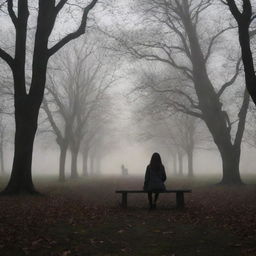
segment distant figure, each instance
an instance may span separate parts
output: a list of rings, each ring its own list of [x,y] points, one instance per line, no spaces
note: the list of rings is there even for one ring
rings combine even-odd
[[[150,164],[147,167],[145,177],[144,185],[143,190],[148,191],[148,195],[149,205],[150,209],[155,209],[156,207],[156,203],[159,196],[159,191],[163,191],[166,190],[164,183],[165,179],[166,181],[166,176],[165,169],[162,163],[159,153],[154,153],[151,158]],[[154,201],[153,202],[152,194],[155,193]]]
[[[127,176],[128,174],[128,169],[124,167],[123,163],[121,166],[121,171],[123,176]]]

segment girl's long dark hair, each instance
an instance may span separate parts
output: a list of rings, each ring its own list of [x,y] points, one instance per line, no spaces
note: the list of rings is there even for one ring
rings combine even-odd
[[[155,152],[155,154],[154,152],[151,158],[150,165],[151,168],[155,170],[159,170],[162,166],[162,163],[161,158],[159,153]]]

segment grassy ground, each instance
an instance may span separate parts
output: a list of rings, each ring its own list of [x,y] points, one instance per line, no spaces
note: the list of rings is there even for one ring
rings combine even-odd
[[[242,255],[251,256],[256,254],[256,187],[252,176],[246,179],[251,185],[236,187],[215,186],[217,179],[207,177],[190,181],[185,179],[172,179],[166,188],[192,188],[193,192],[185,195],[186,208],[181,211],[175,209],[175,195],[160,195],[157,209],[152,211],[148,210],[146,194],[130,195],[128,199],[128,210],[120,209],[120,195],[113,193],[117,189],[133,188],[137,189],[141,188],[143,183],[143,177],[129,177],[123,178],[114,176],[106,178],[90,178],[77,181],[69,181],[63,184],[58,183],[55,178],[35,178],[36,186],[44,196],[34,196],[0,197],[0,256],[16,255],[30,255],[35,256],[44,255],[65,256],[86,255],[104,256],[111,255],[148,256],[152,255],[167,256],[205,255],[209,256]],[[6,181],[2,180],[0,184],[0,190],[4,186]]]

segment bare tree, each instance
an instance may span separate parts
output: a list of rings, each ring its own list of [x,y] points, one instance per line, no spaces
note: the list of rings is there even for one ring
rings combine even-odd
[[[72,134],[70,146],[71,150],[72,157],[71,162],[71,178],[78,178],[77,167],[77,158],[83,139],[87,133],[94,138],[99,131],[99,124],[101,125],[103,121],[103,115],[107,113],[107,109],[102,108],[102,104],[106,95],[107,91],[113,83],[114,81],[113,73],[110,68],[103,65],[103,62],[97,63],[93,65],[88,65],[89,63],[84,63],[80,67],[80,73],[79,81],[76,86],[77,95],[75,100],[76,104],[75,109],[76,107],[75,121],[72,127]],[[100,109],[101,113],[98,113]]]
[[[106,155],[110,153],[114,148],[116,143],[116,139],[114,135],[116,131],[112,126],[113,120],[113,112],[110,106],[108,106],[110,101],[104,103],[106,104],[102,104],[102,107],[104,107],[105,111],[100,111],[94,127],[94,130],[91,130],[87,137],[91,137],[91,143],[87,146],[89,146],[89,153],[87,156],[87,160],[89,159],[91,164],[90,167],[90,174],[89,172],[86,174],[97,175],[101,175],[101,166],[102,158]]]
[[[219,150],[222,160],[223,171],[222,184],[241,184],[239,168],[241,145],[245,122],[249,101],[249,95],[245,89],[243,100],[238,114],[237,129],[234,139],[231,135],[231,130],[234,126],[223,105],[223,96],[226,91],[236,80],[239,74],[241,60],[239,57],[234,68],[234,72],[229,80],[216,87],[209,75],[209,62],[216,44],[221,35],[232,28],[228,26],[220,29],[207,39],[202,38],[201,30],[203,21],[205,21],[203,14],[207,10],[212,6],[209,0],[198,1],[180,0],[168,1],[162,0],[148,1],[144,0],[137,5],[143,12],[143,19],[146,25],[150,24],[151,29],[145,30],[143,26],[136,32],[130,33],[130,37],[126,36],[122,32],[122,38],[116,36],[112,36],[124,50],[127,54],[138,59],[161,63],[174,69],[181,74],[186,82],[181,85],[179,89],[170,87],[160,89],[162,93],[173,95],[169,105],[184,113],[189,114],[202,119],[206,124]],[[185,85],[189,85],[193,87],[195,94],[190,94],[184,89]],[[176,101],[174,97],[178,95],[184,99],[181,101]]]
[[[166,93],[163,93],[155,87],[154,74],[150,73],[148,74],[144,72],[143,74],[139,74],[139,80],[132,91],[132,93],[139,97],[136,105],[134,117],[138,126],[139,123],[140,138],[147,141],[151,140],[156,142],[161,148],[166,147],[173,160],[173,168],[175,173],[178,174],[183,175],[183,160],[184,152],[187,156],[188,164],[188,176],[193,177],[193,155],[195,147],[195,144],[199,142],[198,138],[195,137],[196,131],[196,120],[197,118],[180,112],[175,109],[169,107],[169,97],[166,97]],[[179,173],[177,169],[177,157],[178,155]],[[182,99],[176,99],[176,101],[182,103]]]
[[[1,169],[0,173],[4,174],[5,172],[6,174],[5,165],[5,153],[7,146],[7,144],[12,142],[9,137],[13,138],[13,131],[14,130],[9,127],[13,124],[12,120],[14,115],[13,106],[13,88],[11,87],[12,83],[7,72],[5,68],[4,67],[1,71],[0,80],[0,130],[0,169]]]
[[[173,140],[176,140],[176,143],[186,152],[188,163],[188,176],[190,177],[194,177],[193,158],[195,146],[195,139],[196,123],[196,119],[197,118],[186,115],[180,115],[178,116],[176,115],[174,123],[174,126],[176,123],[176,127],[174,127],[175,131],[173,135],[172,133]],[[172,132],[172,128],[171,131],[169,132]]]
[[[97,153],[99,155],[102,150],[102,142],[104,139],[104,130],[106,130],[107,126],[107,121],[105,121],[103,116],[100,114],[105,114],[104,112],[100,113],[99,112],[97,116],[95,116],[93,121],[93,125],[90,125],[90,127],[87,127],[87,131],[84,137],[82,148],[83,166],[83,170],[82,172],[83,176],[87,176],[94,173],[95,165],[91,164],[90,169],[90,173],[88,170],[88,160],[90,159],[91,163],[94,163],[96,158]],[[101,159],[97,159],[98,164],[98,168],[95,168],[99,170],[100,160]]]
[[[15,121],[16,125],[15,142],[15,148],[12,172],[10,180],[3,193],[6,194],[31,193],[36,193],[32,180],[31,169],[33,146],[35,135],[37,128],[37,123],[40,106],[42,102],[44,93],[48,60],[52,56],[60,49],[69,42],[84,33],[86,27],[88,14],[98,1],[93,0],[86,6],[81,9],[81,19],[77,29],[65,36],[52,46],[48,46],[50,36],[53,30],[57,18],[64,7],[68,4],[68,0],[61,0],[57,2],[54,0],[39,0],[37,7],[38,11],[33,53],[32,70],[32,76],[28,91],[28,93],[26,87],[26,58],[27,50],[26,46],[28,27],[28,20],[30,15],[28,0],[21,0],[17,1],[17,7],[13,5],[13,0],[8,0],[5,7],[11,21],[15,30],[15,47],[14,58],[2,48],[0,48],[0,56],[9,66],[13,74],[14,90]]]
[[[104,98],[107,90],[113,82],[112,70],[104,64],[104,54],[99,51],[96,47],[96,41],[90,39],[76,45],[70,49],[60,54],[58,59],[53,64],[54,74],[49,75],[49,82],[47,86],[47,95],[44,102],[43,107],[53,130],[56,136],[56,140],[60,148],[60,180],[65,180],[65,160],[68,147],[71,149],[71,178],[78,178],[77,164],[77,160],[81,144],[84,139],[87,146],[82,147],[85,155],[91,141],[98,131],[97,122],[99,116],[98,112]]]
[[[248,119],[247,119],[245,132],[244,141],[246,144],[253,148],[256,148],[256,132],[255,128],[256,122],[256,111],[255,106],[256,105],[252,104],[251,105],[249,108],[248,115]]]
[[[64,120],[65,120],[64,125],[61,125],[61,127],[55,119],[53,111],[51,110],[50,109],[49,104],[50,106],[50,102],[45,99],[44,99],[42,107],[47,115],[47,119],[51,125],[52,129],[52,130],[56,136],[56,141],[60,148],[59,165],[59,181],[65,181],[65,165],[67,152],[69,144],[69,139],[71,135],[71,128],[73,116],[68,113],[60,112],[63,114]],[[59,97],[52,89],[51,92],[55,99]],[[58,104],[62,107],[61,101],[57,100]],[[65,126],[62,132],[62,126]]]
[[[252,10],[252,5],[250,0],[242,0],[242,8],[241,12],[238,6],[238,1],[232,0],[221,1],[228,6],[231,12],[237,23],[238,27],[239,40],[241,48],[243,64],[244,66],[245,79],[246,87],[255,105],[256,105],[256,79],[253,56],[251,49],[251,37],[256,34],[256,29],[250,31],[250,26],[256,17]]]
[[[2,116],[0,119],[0,170],[2,171],[0,171],[2,175],[5,174],[5,166],[4,151],[6,139],[6,126],[4,122]]]

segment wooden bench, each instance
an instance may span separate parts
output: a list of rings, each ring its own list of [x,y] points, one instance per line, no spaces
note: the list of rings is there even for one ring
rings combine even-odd
[[[185,203],[184,200],[184,193],[190,193],[193,191],[190,189],[177,189],[173,190],[167,190],[159,192],[157,193],[176,193],[176,208],[180,209],[184,208]],[[114,192],[122,194],[122,201],[121,205],[123,208],[127,208],[127,199],[128,193],[148,193],[147,191],[141,190],[117,190]]]

